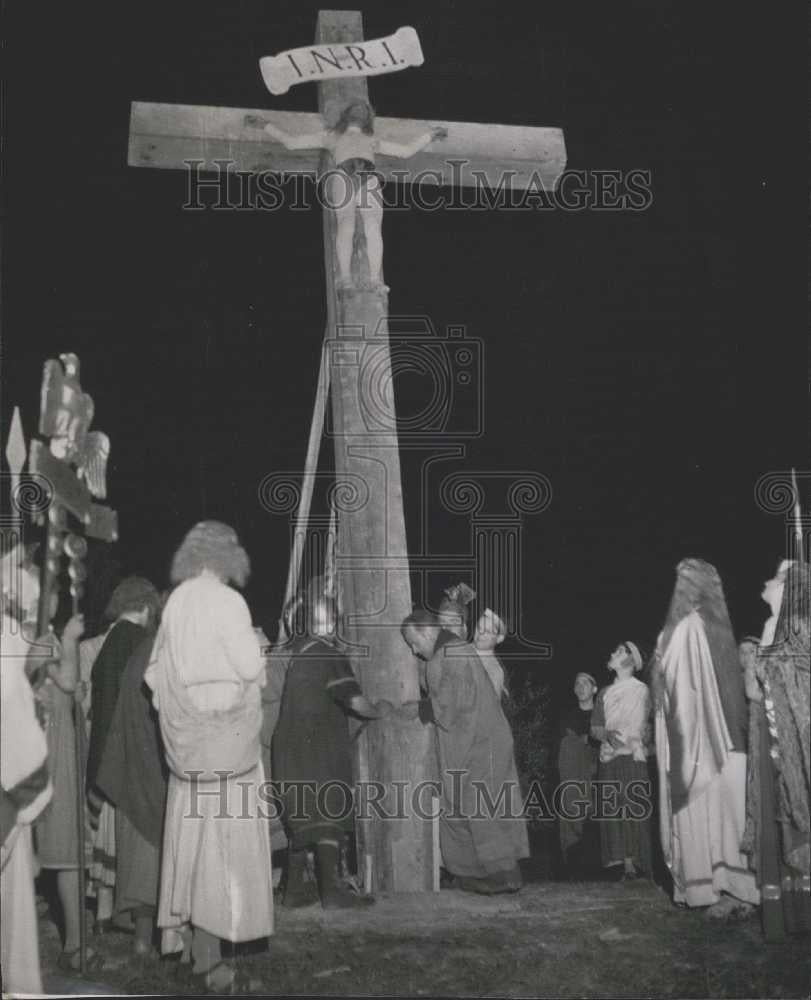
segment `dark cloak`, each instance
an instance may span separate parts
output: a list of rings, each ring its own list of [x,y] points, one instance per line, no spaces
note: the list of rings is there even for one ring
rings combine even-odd
[[[149,633],[146,629],[126,620],[121,620],[112,627],[93,665],[91,673],[91,726],[85,786],[89,789],[97,785],[97,775],[105,748],[108,733],[115,732],[111,726],[118,698],[121,677],[133,652]]]
[[[115,807],[121,810],[144,838],[156,847],[161,847],[168,773],[161,740],[158,716],[151,703],[151,694],[143,680],[154,642],[154,635],[144,638],[128,661],[121,679],[118,701],[112,718],[110,731],[116,736],[107,742],[97,776],[97,786]]]

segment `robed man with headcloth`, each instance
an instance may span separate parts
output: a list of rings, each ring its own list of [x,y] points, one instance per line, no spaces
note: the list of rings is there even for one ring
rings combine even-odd
[[[740,846],[745,824],[746,755],[748,718],[742,673],[720,578],[713,566],[699,559],[684,559],[677,567],[676,582],[667,618],[657,646],[653,682],[656,711],[656,744],[660,781],[660,828],[664,858],[674,878],[674,901],[693,907],[710,906],[713,917],[743,913],[759,900],[759,892]]]

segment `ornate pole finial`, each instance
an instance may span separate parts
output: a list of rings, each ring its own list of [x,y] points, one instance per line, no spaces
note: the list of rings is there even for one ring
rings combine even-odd
[[[794,502],[794,518],[796,555],[797,559],[801,564],[804,560],[804,554],[802,520],[799,489],[797,481],[796,470],[792,467],[791,471]]]
[[[13,413],[5,454],[11,474],[10,497],[10,509],[12,518],[16,519],[21,517],[17,501],[19,486],[20,476],[27,459],[27,449],[23,432],[19,408],[15,406]]]

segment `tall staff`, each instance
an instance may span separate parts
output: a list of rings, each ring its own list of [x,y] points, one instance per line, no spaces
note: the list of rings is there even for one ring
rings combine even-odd
[[[39,433],[49,439],[48,444],[36,439],[31,442],[29,470],[49,483],[51,494],[45,529],[45,548],[38,619],[40,635],[51,630],[53,594],[58,593],[63,557],[67,556],[72,612],[78,614],[86,576],[84,561],[87,554],[86,536],[112,543],[118,539],[116,511],[92,501],[106,497],[106,467],[110,449],[109,437],[99,431],[88,431],[95,411],[92,398],[82,390],[79,379],[79,358],[69,353],[45,362],[41,392]],[[73,723],[75,732],[77,824],[77,865],[79,877],[80,972],[87,972],[87,935],[85,905],[86,872],[85,867],[84,787],[85,731],[80,701],[73,701]],[[74,531],[69,529],[68,516],[78,522]]]

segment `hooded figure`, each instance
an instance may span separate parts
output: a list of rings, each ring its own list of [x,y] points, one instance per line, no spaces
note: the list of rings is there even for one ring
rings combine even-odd
[[[727,916],[759,901],[759,893],[740,847],[745,821],[746,750],[748,722],[743,677],[720,578],[714,567],[700,559],[685,559],[677,566],[676,583],[665,625],[658,642],[654,668],[654,687],[656,694],[656,745],[660,784],[660,829],[664,858],[674,879],[674,900],[694,907],[711,906],[711,916]]]

